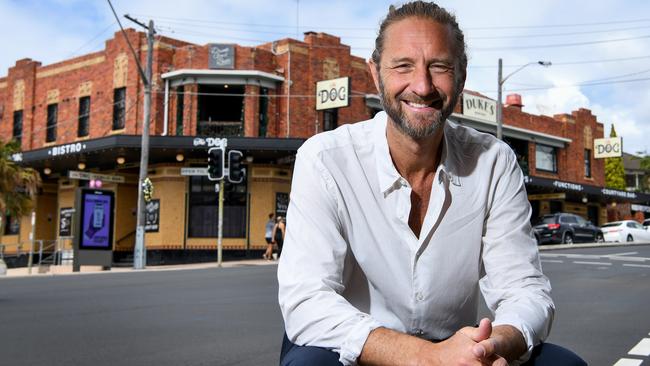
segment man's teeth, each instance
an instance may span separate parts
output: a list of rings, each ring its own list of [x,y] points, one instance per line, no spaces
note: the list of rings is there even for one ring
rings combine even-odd
[[[429,106],[429,104],[423,104],[412,102],[407,102],[409,105],[417,108],[424,108]]]

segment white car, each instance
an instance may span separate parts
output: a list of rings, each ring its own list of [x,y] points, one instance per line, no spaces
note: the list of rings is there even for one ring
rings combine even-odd
[[[649,231],[650,231],[650,219],[645,219],[643,223],[644,228]]]
[[[617,242],[650,241],[650,231],[646,230],[641,224],[633,220],[625,220],[623,221],[612,222],[601,226],[605,241],[610,242]]]

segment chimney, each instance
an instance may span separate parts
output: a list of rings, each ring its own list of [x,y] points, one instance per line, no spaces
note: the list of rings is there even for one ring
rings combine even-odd
[[[522,102],[522,98],[520,94],[508,94],[506,98],[506,106],[510,107],[514,107],[520,110],[521,110],[523,106]]]

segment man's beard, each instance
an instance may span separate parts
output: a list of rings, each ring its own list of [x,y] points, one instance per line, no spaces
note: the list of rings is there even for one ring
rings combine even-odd
[[[443,127],[446,119],[451,115],[458,99],[458,93],[455,92],[448,104],[444,104],[444,96],[441,97],[442,108],[434,113],[430,120],[419,123],[414,123],[408,116],[404,110],[399,100],[400,96],[395,99],[385,93],[384,87],[381,76],[379,78],[379,94],[384,110],[401,132],[414,139],[420,139],[431,136]],[[407,100],[421,102],[421,98],[417,97],[411,97]]]

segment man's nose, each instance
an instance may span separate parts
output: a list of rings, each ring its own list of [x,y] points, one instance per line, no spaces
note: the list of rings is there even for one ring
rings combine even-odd
[[[433,80],[430,71],[427,67],[417,67],[412,75],[411,85],[411,90],[418,95],[424,97],[428,96],[433,93],[434,88],[433,84]]]

